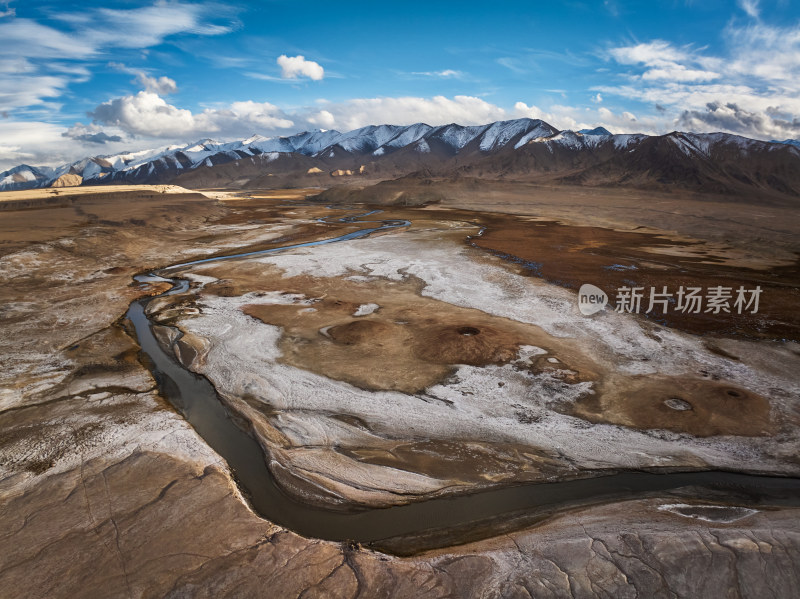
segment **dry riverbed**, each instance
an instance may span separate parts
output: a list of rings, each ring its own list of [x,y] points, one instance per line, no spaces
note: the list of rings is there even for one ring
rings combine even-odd
[[[19,596],[255,596],[268,587],[276,596],[343,597],[711,596],[721,588],[737,589],[739,597],[789,597],[800,584],[800,510],[694,499],[688,494],[577,509],[552,517],[541,525],[480,542],[401,559],[348,544],[303,538],[255,515],[243,499],[227,466],[162,398],[121,318],[131,300],[163,291],[163,286],[132,284],[133,273],[246,247],[255,250],[344,234],[364,225],[316,222],[332,212],[320,206],[282,206],[286,198],[217,200],[172,188],[171,193],[79,194],[66,203],[6,211],[0,221],[2,356],[0,383],[0,537],[0,588],[20,589]],[[560,479],[625,468],[716,468],[798,475],[798,349],[796,344],[734,337],[709,339],[610,311],[588,319],[578,314],[574,292],[527,275],[516,265],[466,243],[482,227],[472,212],[408,208],[379,216],[412,219],[412,226],[365,239],[182,269],[194,286],[185,294],[153,301],[150,309],[166,343],[174,326],[185,333],[174,351],[188,367],[208,377],[231,408],[252,422],[280,483],[308,501],[335,506],[386,505],[499,484]],[[663,402],[678,395],[692,410],[674,410]]]

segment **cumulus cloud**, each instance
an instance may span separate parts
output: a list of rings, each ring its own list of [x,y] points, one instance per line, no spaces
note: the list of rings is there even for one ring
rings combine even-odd
[[[146,91],[160,95],[165,95],[177,92],[178,89],[175,81],[165,76],[157,77],[150,77],[143,72],[139,72],[134,82],[142,86]]]
[[[277,58],[277,64],[281,67],[282,77],[286,79],[296,79],[300,77],[307,77],[313,80],[322,80],[324,76],[324,71],[323,67],[314,61],[306,60],[303,55],[299,55],[292,57],[282,55]]]
[[[251,101],[236,102],[227,107],[215,109],[208,109],[198,113],[169,104],[157,94],[149,91],[142,91],[136,94],[113,99],[100,105],[88,114],[96,124],[117,127],[128,133],[148,137],[159,138],[185,139],[200,135],[246,135],[260,129],[284,129],[293,126],[293,121],[287,118],[279,108],[269,103],[259,103]]]

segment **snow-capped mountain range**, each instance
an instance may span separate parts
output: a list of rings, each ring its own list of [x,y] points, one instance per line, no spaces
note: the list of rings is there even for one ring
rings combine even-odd
[[[520,132],[541,136],[554,134],[557,130],[541,121],[523,119],[480,126],[463,127],[458,125],[435,127],[420,123],[408,126],[381,125],[365,127],[344,133],[333,130],[321,130],[304,132],[288,137],[266,137],[254,135],[246,139],[224,143],[209,139],[205,139],[186,145],[174,145],[153,149],[107,156],[96,156],[56,167],[36,167],[22,164],[0,174],[0,189],[6,190],[48,186],[59,177],[67,173],[81,176],[85,184],[128,181],[140,182],[152,175],[160,175],[167,171],[179,172],[256,156],[269,160],[277,158],[279,154],[298,154],[306,156],[334,158],[343,154],[373,154],[377,156],[411,145],[428,137],[439,140],[457,152],[470,142],[479,137],[481,151],[491,151],[494,147],[505,144]]]
[[[478,126],[449,125],[434,127],[421,123],[408,126],[385,125],[369,126],[344,133],[332,130],[309,131],[286,137],[263,137],[258,134],[239,141],[221,142],[207,139],[192,143],[106,156],[95,156],[54,168],[20,165],[0,174],[0,191],[50,186],[65,174],[80,176],[84,184],[177,182],[245,186],[265,175],[306,178],[311,173],[331,173],[339,169],[357,169],[366,164],[366,172],[381,173],[385,179],[423,170],[430,173],[507,178],[558,174],[559,180],[577,184],[608,183],[626,179],[624,175],[608,178],[610,164],[616,169],[632,168],[631,177],[681,164],[677,171],[695,171],[688,163],[702,164],[714,179],[715,169],[742,182],[749,177],[748,173],[731,173],[730,163],[740,163],[759,155],[759,161],[778,159],[780,173],[784,173],[791,163],[800,173],[800,145],[797,141],[767,142],[722,133],[700,134],[674,132],[665,136],[614,135],[602,127],[578,131],[560,130],[539,119],[519,119]],[[793,177],[777,179],[769,172],[764,179],[752,182],[800,195],[800,188]],[[658,181],[667,181],[662,175],[656,175]],[[653,164],[644,159],[651,155]]]

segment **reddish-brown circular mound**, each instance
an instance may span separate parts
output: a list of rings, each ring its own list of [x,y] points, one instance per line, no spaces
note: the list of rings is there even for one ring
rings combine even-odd
[[[641,377],[615,389],[600,393],[602,406],[598,412],[589,416],[591,420],[623,424],[645,429],[663,429],[700,436],[727,435],[755,436],[768,434],[771,429],[769,403],[766,398],[747,390],[717,381],[660,377]]]
[[[515,358],[518,351],[519,343],[516,336],[493,328],[481,325],[459,324],[429,327],[417,332],[413,348],[414,353],[419,359],[441,364],[457,364],[482,365],[506,362]]]
[[[328,334],[335,342],[347,345],[351,345],[367,343],[373,343],[377,344],[385,338],[395,334],[401,326],[393,323],[377,320],[357,320],[351,322],[335,326],[328,329]]]

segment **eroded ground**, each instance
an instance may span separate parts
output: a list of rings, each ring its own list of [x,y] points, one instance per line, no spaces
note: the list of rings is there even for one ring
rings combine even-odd
[[[498,596],[709,596],[728,588],[734,596],[789,597],[800,584],[798,510],[694,499],[691,493],[576,510],[551,518],[540,526],[470,545],[400,559],[351,545],[302,538],[252,514],[225,465],[159,395],[154,380],[138,360],[137,346],[119,320],[134,297],[161,292],[164,287],[130,284],[133,273],[244,248],[254,250],[344,234],[364,225],[316,221],[332,213],[323,207],[280,204],[287,198],[216,201],[175,190],[125,198],[88,196],[60,206],[10,211],[0,223],[5,244],[0,262],[3,337],[0,408],[0,535],[7,550],[0,555],[0,587],[22,589],[20,596],[257,596],[267,587],[277,596],[405,597]],[[252,421],[286,489],[323,504],[384,505],[504,483],[562,478],[627,468],[698,467],[798,475],[798,347],[792,342],[757,341],[737,328],[724,337],[700,337],[637,317],[606,312],[587,319],[577,312],[574,292],[531,275],[521,264],[473,247],[468,240],[499,217],[435,208],[396,210],[382,216],[411,219],[413,225],[366,239],[182,269],[195,284],[187,294],[156,300],[150,306],[164,344],[174,340],[174,326],[185,333],[174,349],[184,364],[208,377],[231,407]],[[745,283],[791,264],[785,256],[748,247],[748,267],[758,257],[761,274],[744,274]],[[713,239],[704,248],[717,264],[733,261],[736,248],[720,248]],[[670,246],[661,235],[660,250],[687,247],[684,237]],[[51,223],[46,233],[26,234],[36,222]],[[554,223],[548,234],[572,239]],[[641,266],[644,256],[631,251],[626,257]],[[480,241],[495,241],[491,225]]]

